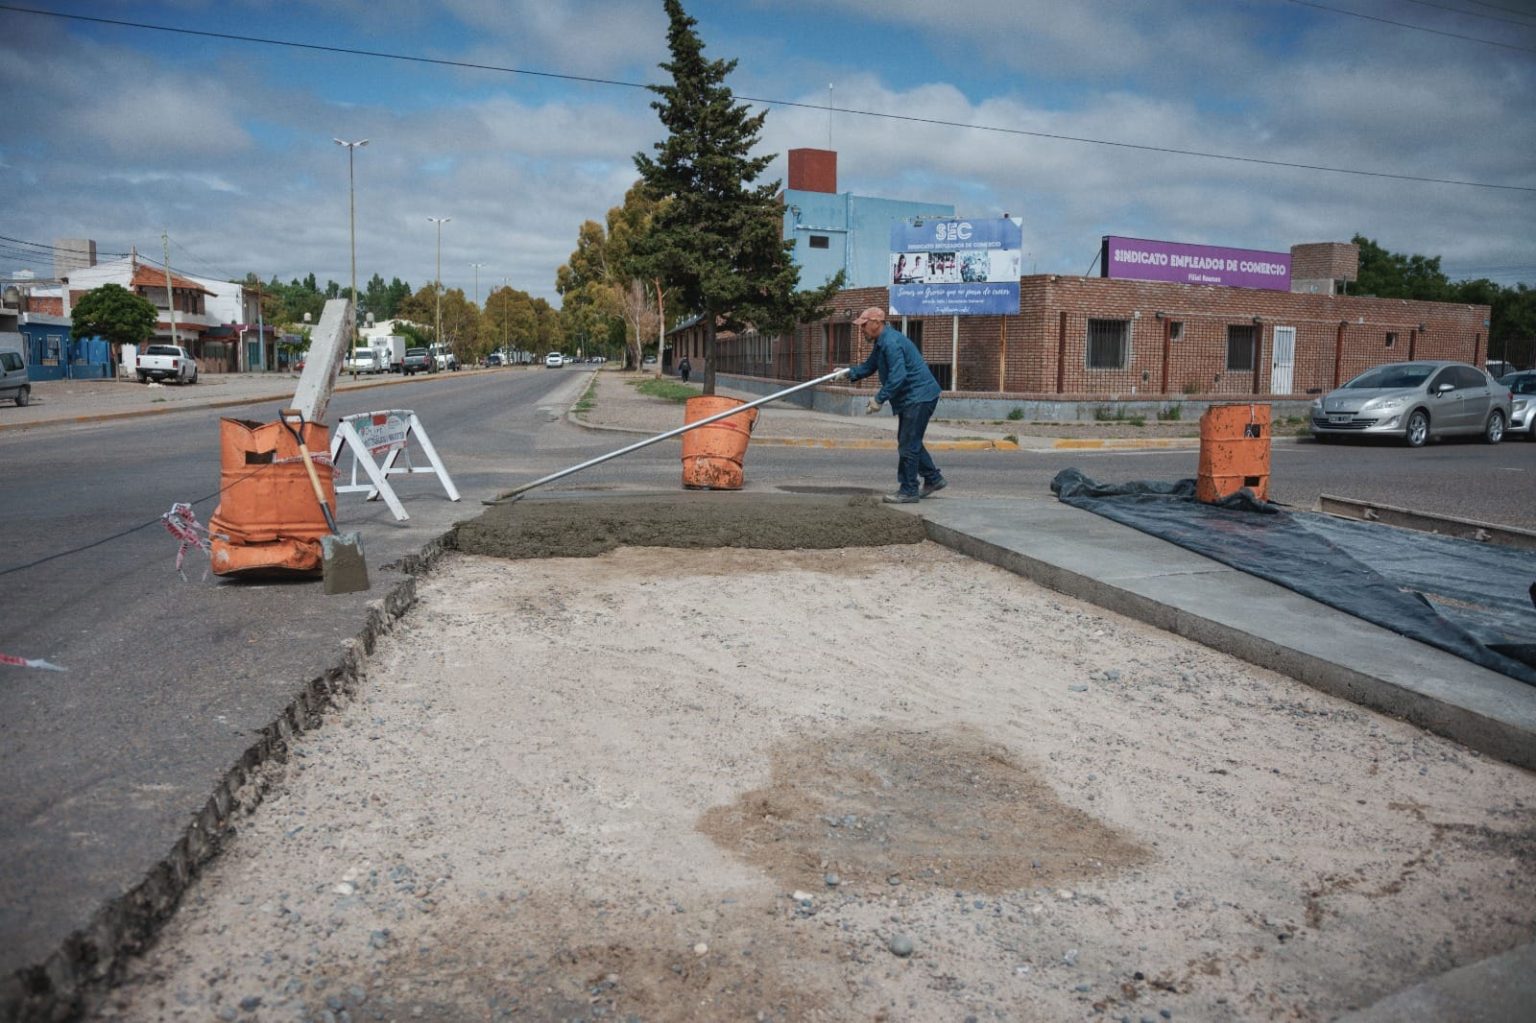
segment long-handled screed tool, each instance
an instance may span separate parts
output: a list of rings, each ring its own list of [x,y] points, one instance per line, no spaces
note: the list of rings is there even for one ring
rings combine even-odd
[[[527,491],[597,465],[693,430],[703,427],[803,390],[847,376],[848,370],[843,368],[823,376],[765,396],[652,437],[525,484],[482,502],[488,506],[516,501]]]
[[[321,538],[323,578],[324,592],[328,595],[364,591],[370,588],[360,535],[355,532],[343,534],[339,531],[303,436],[304,416],[300,409],[288,408],[279,411],[280,420],[295,440],[331,534]]]

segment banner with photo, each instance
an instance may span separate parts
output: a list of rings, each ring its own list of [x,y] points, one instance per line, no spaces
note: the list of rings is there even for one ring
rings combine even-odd
[[[953,218],[923,219],[919,221],[899,221],[892,224],[890,268],[890,314],[900,316],[1017,314],[1019,307],[1020,254],[1022,243],[1021,221],[1008,218],[967,219]]]

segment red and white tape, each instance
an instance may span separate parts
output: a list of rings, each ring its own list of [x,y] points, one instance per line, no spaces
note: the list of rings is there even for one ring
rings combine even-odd
[[[173,504],[170,510],[162,516],[162,522],[169,533],[180,541],[176,561],[176,570],[185,582],[186,577],[182,567],[184,558],[188,550],[197,549],[210,556],[210,565],[204,567],[203,580],[207,579],[211,565],[210,542],[207,529],[198,522],[190,504],[177,502]]]
[[[28,659],[4,654],[0,654],[0,664],[54,671],[66,671],[66,669],[41,659]]]

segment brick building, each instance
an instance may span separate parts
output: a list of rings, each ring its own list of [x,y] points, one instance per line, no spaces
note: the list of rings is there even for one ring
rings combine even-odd
[[[1330,390],[1373,365],[1413,359],[1453,359],[1481,365],[1487,360],[1488,306],[1360,297],[1336,293],[1353,274],[1353,246],[1326,243],[1293,248],[1293,291],[1052,275],[1022,277],[1018,315],[893,320],[919,345],[944,389],[952,394],[1051,396],[1066,399],[1189,398],[1298,397]],[[886,288],[847,289],[836,297],[825,320],[801,324],[788,336],[721,335],[718,372],[799,382],[868,356],[868,346],[850,321],[864,306],[887,306]],[[688,351],[698,373],[702,330],[692,325],[673,332],[674,348]]]

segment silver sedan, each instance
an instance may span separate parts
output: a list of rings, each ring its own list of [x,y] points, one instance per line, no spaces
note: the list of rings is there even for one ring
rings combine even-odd
[[[1508,429],[1509,434],[1523,434],[1527,439],[1536,440],[1536,370],[1530,370],[1513,373],[1500,378],[1499,383],[1503,386],[1508,387],[1512,393],[1513,404]]]
[[[1483,370],[1461,363],[1442,361],[1418,361],[1387,364],[1369,370],[1311,404],[1311,430],[1317,441],[1326,442],[1341,436],[1391,436],[1400,438],[1411,447],[1419,447],[1431,439],[1456,435],[1479,435],[1488,443],[1499,443],[1511,421],[1512,401],[1510,389],[1492,380]]]

